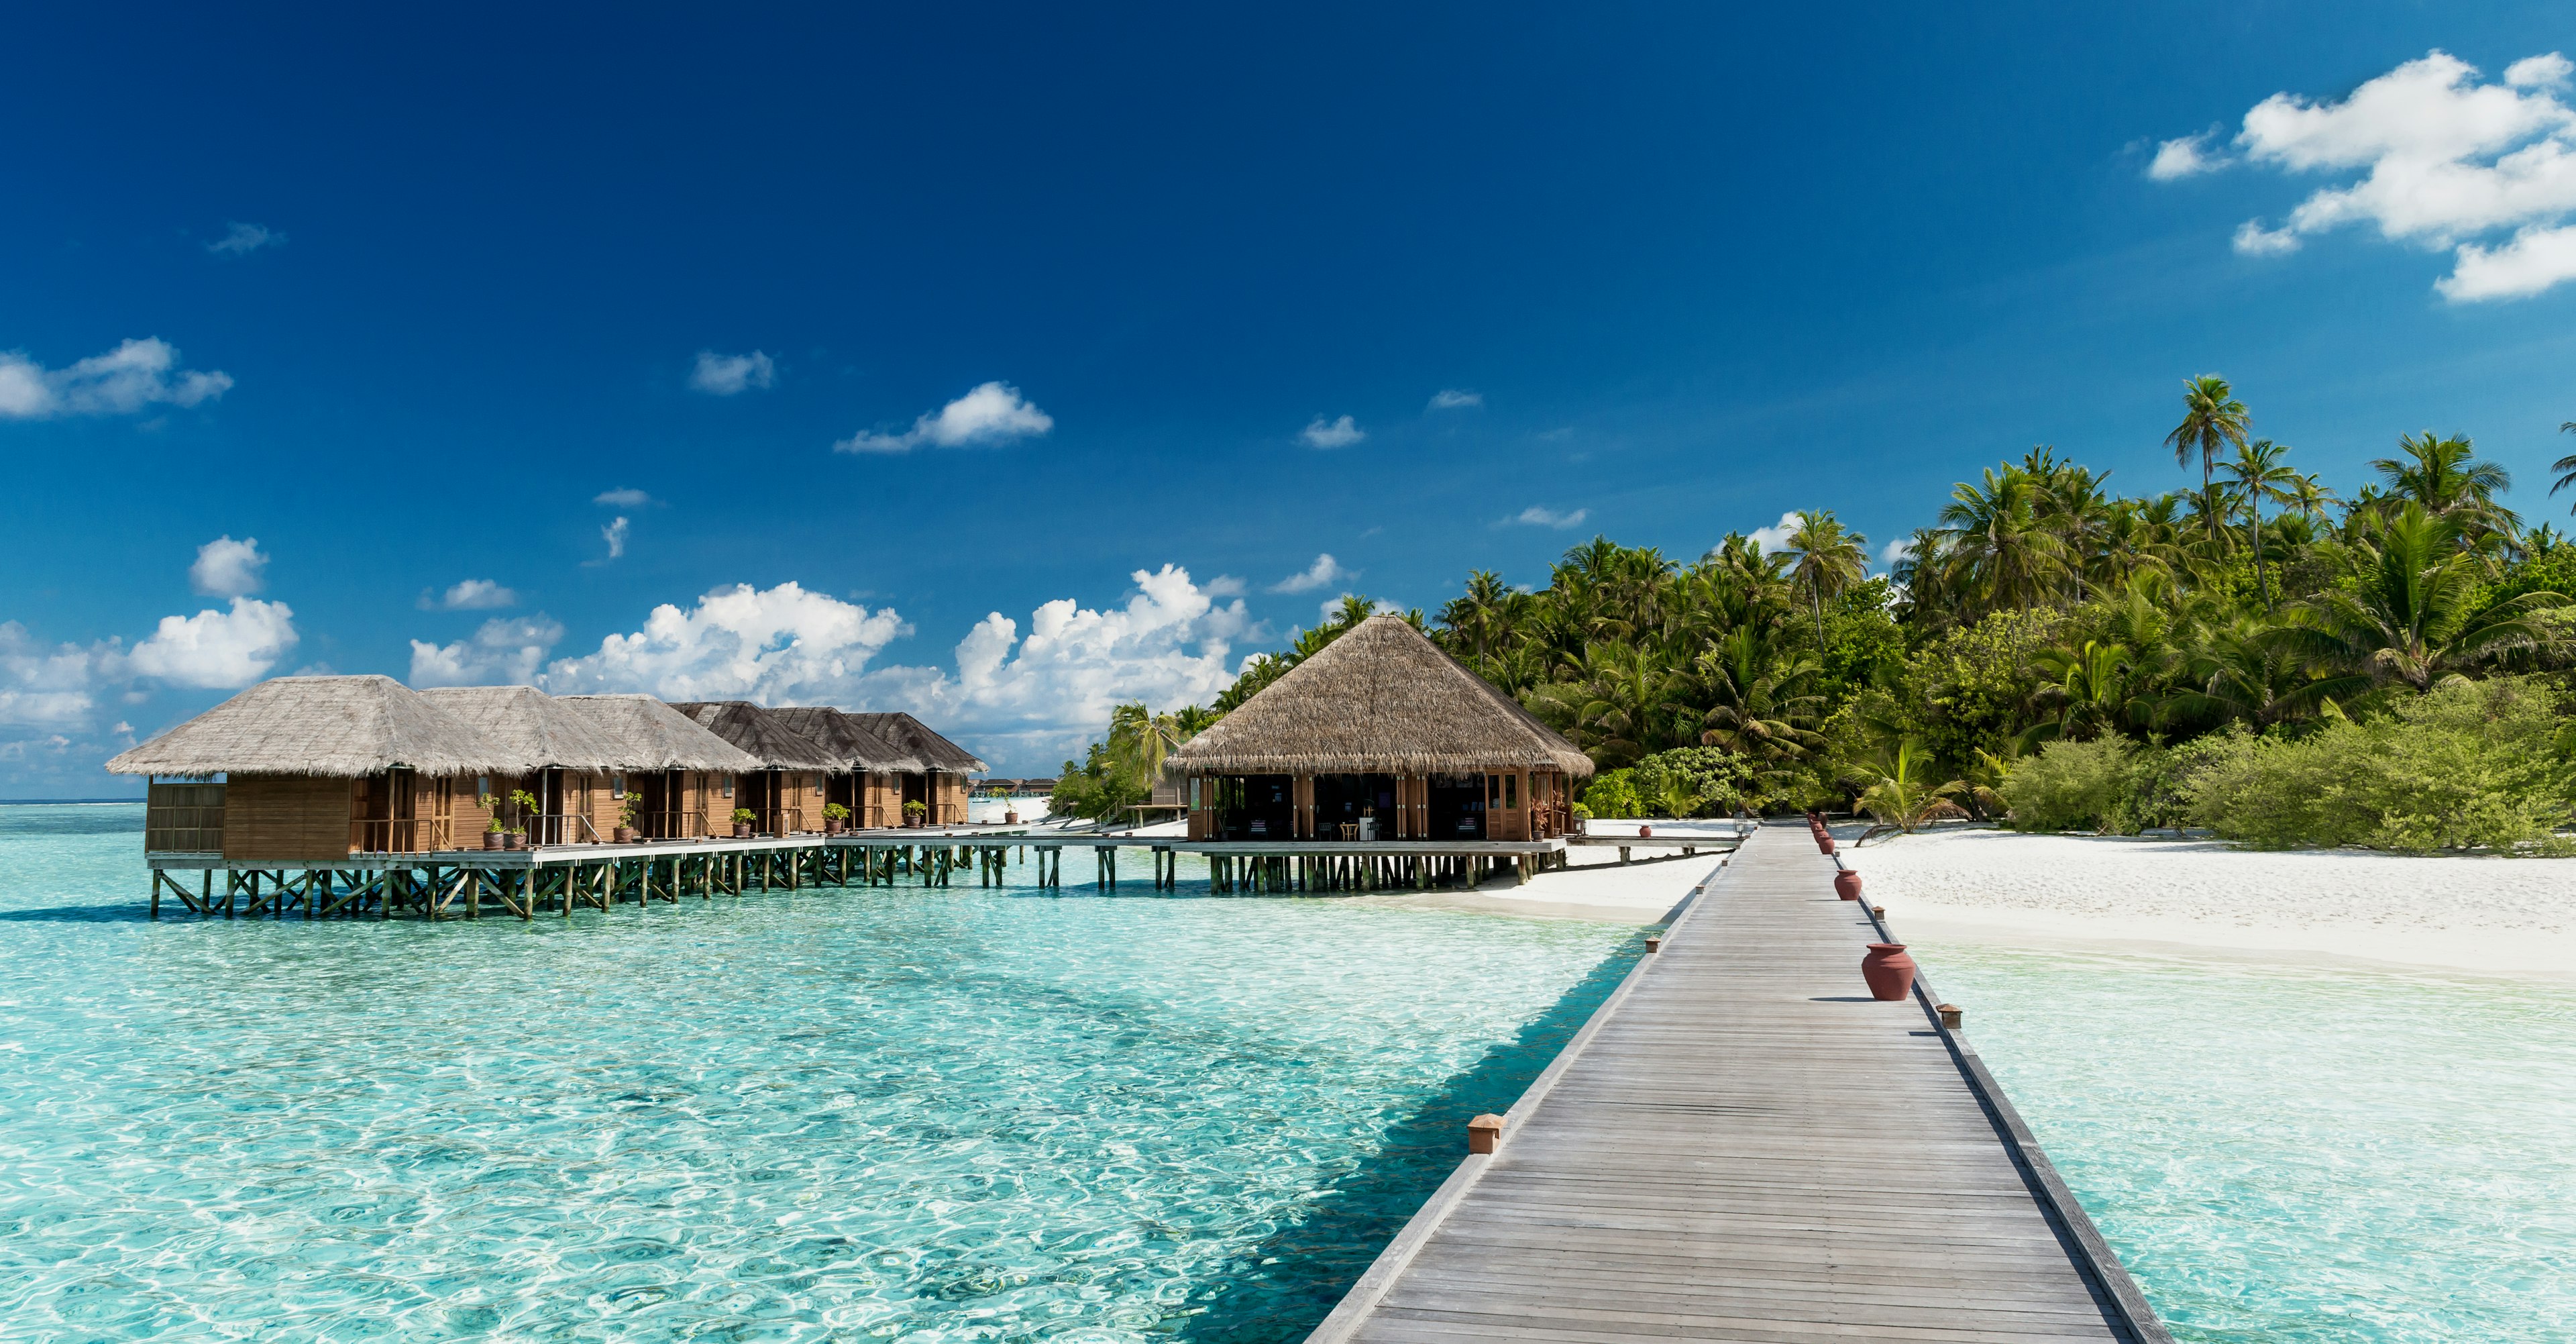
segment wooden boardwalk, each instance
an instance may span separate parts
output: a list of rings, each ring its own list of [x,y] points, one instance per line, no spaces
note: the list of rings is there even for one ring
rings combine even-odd
[[[1961,1034],[1941,1030],[1928,993],[1897,1004],[1870,1000],[1858,970],[1865,943],[1882,938],[1865,904],[1837,901],[1829,883],[1835,869],[1795,823],[1764,828],[1736,853],[1512,1112],[1498,1152],[1469,1158],[1391,1244],[1309,1342],[1737,1340],[1774,1342],[2123,1340],[2161,1344],[2170,1340]]]

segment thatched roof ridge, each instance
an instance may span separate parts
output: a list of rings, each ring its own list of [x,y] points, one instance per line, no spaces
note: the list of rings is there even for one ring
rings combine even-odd
[[[671,706],[720,738],[755,758],[759,767],[830,772],[846,769],[831,749],[791,729],[770,710],[747,701],[676,702]]]
[[[517,774],[551,767],[602,772],[626,768],[620,742],[600,731],[588,716],[530,686],[427,687],[420,694],[467,723],[496,755],[506,757],[509,763],[501,768]]]
[[[1595,770],[1587,756],[1505,694],[1446,654],[1400,616],[1371,617],[1310,657],[1166,758],[1166,772],[1235,774],[1464,773],[1552,767],[1585,778]]]
[[[760,762],[673,707],[653,697],[640,694],[589,694],[555,697],[559,703],[589,719],[593,727],[619,743],[618,767],[627,770],[681,770],[737,773],[760,768]]]
[[[476,730],[453,713],[388,676],[368,675],[279,677],[259,683],[165,733],[111,759],[105,768],[118,774],[205,777],[220,773],[360,777],[400,766],[433,775],[459,775],[517,768]]]
[[[862,725],[856,717],[830,706],[774,707],[768,712],[790,729],[829,748],[841,757],[847,770],[884,773],[924,772],[931,768],[927,762],[885,740]]]
[[[981,759],[926,726],[910,714],[899,712],[844,712],[864,730],[880,738],[922,763],[912,768],[944,773],[967,774],[983,772],[989,768]]]

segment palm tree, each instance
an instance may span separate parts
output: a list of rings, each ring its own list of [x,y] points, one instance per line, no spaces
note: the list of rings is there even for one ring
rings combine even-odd
[[[1825,699],[1806,689],[1822,669],[1817,659],[1801,654],[1782,661],[1754,626],[1738,626],[1697,657],[1693,669],[1707,700],[1716,702],[1702,714],[1701,745],[1720,747],[1760,762],[1802,759],[1821,746],[1824,739],[1814,729]]]
[[[2421,503],[2410,499],[2383,521],[2376,536],[2358,542],[2352,583],[2293,609],[2269,638],[2276,647],[2332,674],[2295,693],[2303,705],[2327,696],[2342,698],[2376,685],[2399,682],[2419,692],[2508,651],[2546,646],[2557,639],[2538,614],[2544,607],[2568,605],[2568,597],[2549,591],[2527,593],[2479,611],[2485,593],[2460,545],[2460,524],[2453,518],[2429,513]]]
[[[2139,718],[2144,705],[2128,692],[2135,666],[2130,651],[2120,644],[2086,640],[2078,650],[2043,650],[2032,659],[2055,683],[2041,688],[2040,698],[2059,705],[2058,718],[2038,721],[2024,731],[2017,744],[2023,751],[2048,738],[2079,739],[2114,730],[2117,718]]]
[[[1934,786],[1929,779],[1930,757],[1911,736],[1900,738],[1892,752],[1882,748],[1876,759],[1859,767],[1868,785],[1859,800],[1860,806],[1883,821],[1909,833],[1941,812],[1944,807],[1957,807],[1947,799],[1968,789],[1964,781],[1954,780]]]
[[[2475,546],[2498,533],[2509,535],[2519,520],[2495,502],[2494,495],[2510,488],[2510,474],[2497,462],[2475,458],[2472,440],[2457,436],[2442,438],[2428,430],[2416,435],[2400,435],[2399,446],[2406,458],[2376,458],[2369,464],[2382,476],[2390,496],[2419,502],[2428,513],[2456,520],[2459,544]]]
[[[1954,488],[1953,501],[1940,515],[1952,575],[1979,593],[1989,610],[2036,605],[2055,589],[2053,579],[2065,569],[2063,542],[2037,522],[2034,482],[2018,469],[2007,467],[2000,476],[1991,468],[1984,473],[1983,485],[1962,482]]]
[[[1865,536],[1845,530],[1831,511],[1808,510],[1797,512],[1798,526],[1787,540],[1787,552],[1792,555],[1791,578],[1807,587],[1814,613],[1819,658],[1826,646],[1821,610],[1827,595],[1837,596],[1866,577]]]
[[[2196,448],[2201,458],[2204,492],[2210,486],[2219,451],[2226,446],[2244,448],[2251,418],[2245,406],[2233,397],[2231,385],[2222,377],[2211,374],[2185,380],[2185,416],[2164,442],[2177,452],[2177,464],[2187,466],[2192,453]],[[2212,540],[2216,541],[2216,517],[2211,518]]]
[[[1507,610],[1514,591],[1494,571],[1472,570],[1463,595],[1443,607],[1440,620],[1463,646],[1460,651],[1468,653],[1481,665],[1492,653],[1508,623]]]
[[[2303,498],[2299,487],[2305,480],[2281,462],[2289,450],[2265,438],[2240,447],[2236,457],[2224,466],[2231,476],[2229,486],[2248,514],[2258,583],[2258,593],[2268,611],[2273,605],[2264,568],[2261,506],[2267,502],[2285,505],[2298,505]]]
[[[2552,495],[2572,484],[2576,484],[2576,455],[2568,455],[2554,462],[2551,469],[2559,474],[2551,490]],[[2576,420],[2562,423],[2561,432],[2576,433]],[[2576,513],[2576,505],[2571,505],[2571,513]]]

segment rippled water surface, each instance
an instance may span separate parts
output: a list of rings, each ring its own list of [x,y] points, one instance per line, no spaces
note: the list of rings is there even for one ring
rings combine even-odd
[[[1325,900],[1123,897],[900,888],[757,895],[521,923],[144,921],[139,807],[0,807],[0,1339],[302,1338],[1279,1340],[1300,1338],[1458,1158],[1468,1115],[1506,1107],[1634,957],[1630,928],[1372,908]]]
[[[2531,1341],[2576,1339],[2576,990],[2504,982],[1921,945],[1915,948],[1943,997],[1967,1006],[1979,1049],[2179,1340],[2190,1341]]]

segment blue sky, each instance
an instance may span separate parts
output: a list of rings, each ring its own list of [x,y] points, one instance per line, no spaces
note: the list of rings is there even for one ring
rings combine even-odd
[[[2145,492],[2185,480],[2160,445],[2186,374],[2224,372],[2298,464],[2346,487],[2405,430],[2463,432],[2513,469],[2534,518],[2576,405],[2576,193],[2555,157],[2566,148],[2568,11],[2539,5],[2168,6],[2100,16],[2049,6],[1847,10],[1300,6],[1232,13],[932,7],[790,15],[464,8],[403,25],[345,12],[25,15],[0,64],[13,145],[0,174],[0,448],[10,464],[0,636],[0,797],[121,793],[96,763],[260,676],[309,669],[913,708],[1012,773],[1051,769],[1118,699],[1197,700],[1344,590],[1432,608],[1479,566],[1524,583],[1594,531],[1685,557],[1797,507],[1830,507],[1879,543],[1931,522],[1951,482],[2046,442]]]

